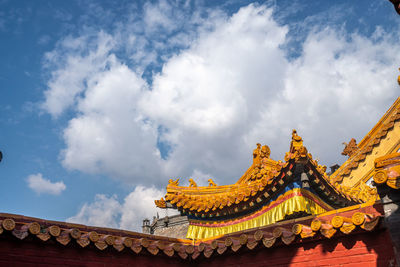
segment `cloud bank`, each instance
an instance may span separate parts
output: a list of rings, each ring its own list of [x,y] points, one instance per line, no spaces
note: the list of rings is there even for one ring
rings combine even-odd
[[[257,142],[270,145],[273,159],[280,160],[289,148],[291,129],[296,128],[310,151],[323,164],[330,165],[342,160],[340,154],[342,142],[354,137],[360,140],[399,95],[395,79],[400,55],[399,35],[377,29],[373,36],[350,33],[339,27],[326,26],[308,30],[306,39],[300,43],[299,57],[290,57],[284,47],[290,39],[288,33],[290,25],[279,24],[273,17],[273,9],[263,5],[248,5],[231,16],[219,11],[208,12],[205,18],[196,13],[175,13],[168,3],[162,1],[154,5],[145,4],[145,16],[141,22],[146,32],[140,34],[128,25],[122,37],[120,31],[108,33],[101,31],[89,36],[69,37],[61,41],[55,50],[46,55],[46,65],[51,72],[42,108],[56,118],[69,111],[71,117],[63,133],[65,147],[61,154],[63,167],[87,173],[105,174],[129,184],[161,187],[172,177],[188,178],[196,175],[211,177],[220,184],[235,183],[250,164],[252,150]],[[133,214],[142,215],[137,201],[143,192],[153,196],[157,195],[154,188],[136,187],[137,191],[128,196],[121,205],[114,197],[98,195],[94,203],[85,205],[72,220],[93,224],[96,220],[110,226],[131,227]],[[145,69],[156,62],[161,66],[159,71],[153,69],[150,79]],[[188,21],[189,28],[182,29],[170,16],[176,16],[178,21]],[[168,38],[162,36],[158,47],[155,36],[161,32],[170,34]],[[95,210],[113,210],[107,219]],[[129,57],[129,61],[117,55],[122,49]],[[168,46],[174,48],[167,53]]]

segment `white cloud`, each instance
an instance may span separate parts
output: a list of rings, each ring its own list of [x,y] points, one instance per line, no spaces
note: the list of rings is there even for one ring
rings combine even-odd
[[[242,9],[224,24],[217,27],[215,31],[204,35],[190,48],[170,60],[165,64],[162,72],[155,77],[152,91],[147,92],[141,103],[146,114],[169,130],[161,138],[171,144],[173,149],[166,164],[167,174],[179,173],[187,177],[196,169],[204,173],[210,173],[225,183],[234,183],[250,164],[251,150],[257,142],[267,143],[271,148],[273,157],[280,160],[289,148],[291,129],[297,128],[312,153],[328,166],[341,160],[342,143],[354,137],[360,140],[398,96],[396,81],[396,64],[400,59],[398,37],[380,33],[381,38],[373,39],[331,28],[309,33],[299,58],[288,60],[281,48],[285,41],[286,27],[277,25],[272,18],[270,8],[249,6]]]
[[[166,193],[153,187],[148,188],[141,186],[137,186],[134,191],[129,194],[124,200],[120,224],[120,228],[125,229],[130,229],[138,231],[142,224],[142,220],[146,218],[150,219],[158,213],[162,216],[166,215],[164,211],[155,207],[154,200],[159,199]]]
[[[257,140],[249,143],[245,141],[246,133],[259,121],[262,114],[259,109],[264,107],[268,100],[276,97],[282,87],[287,64],[284,53],[279,47],[284,43],[287,28],[278,25],[272,18],[272,11],[263,6],[257,7],[251,5],[242,9],[231,18],[220,24],[214,31],[202,34],[197,42],[189,49],[169,60],[164,66],[163,71],[154,78],[153,90],[147,92],[140,104],[145,114],[167,128],[168,132],[162,136],[162,140],[172,144],[174,149],[166,163],[166,172],[172,176],[175,172],[187,177],[196,169],[201,172],[208,173],[225,181],[238,179],[250,160],[250,152]]]
[[[113,39],[110,35],[100,32],[94,39],[87,36],[78,38],[66,37],[59,45],[58,50],[45,54],[45,65],[50,68],[57,68],[51,72],[51,77],[48,83],[48,90],[45,91],[45,100],[42,104],[42,108],[52,115],[53,117],[57,117],[63,113],[66,109],[74,105],[80,98],[79,94],[83,92],[85,88],[85,84],[91,79],[91,76],[107,68],[114,61],[114,57],[110,52],[112,48],[115,44]],[[94,46],[89,45],[90,41],[94,43]]]
[[[149,2],[145,3],[144,8],[144,21],[146,25],[147,30],[153,31],[157,29],[169,32],[173,30],[178,26],[176,23],[179,18],[174,18],[173,14],[174,10],[172,6],[165,0],[161,0],[158,2],[153,4]],[[175,14],[180,12],[178,9]]]
[[[400,47],[396,41],[385,34],[386,38],[379,40],[370,39],[356,34],[349,36],[343,31],[328,28],[322,31],[310,33],[303,46],[302,55],[288,66],[285,78],[285,85],[279,97],[271,100],[269,108],[263,112],[263,125],[251,135],[258,135],[273,128],[272,135],[267,138],[272,139],[274,143],[279,144],[278,138],[282,135],[290,133],[289,128],[297,128],[304,139],[311,152],[325,164],[332,164],[342,159],[339,155],[343,147],[341,142],[348,141],[354,136],[359,141],[374,125],[394,101],[398,95],[398,88],[395,83],[396,71],[396,64],[400,59],[400,55],[396,52]],[[284,129],[285,133],[278,129]]]
[[[118,226],[117,221],[120,215],[121,210],[121,206],[118,201],[115,195],[108,197],[102,194],[97,194],[93,203],[85,203],[80,210],[75,216],[71,217],[66,220],[68,222],[75,223],[79,223],[92,226],[96,226],[117,228]]]
[[[85,93],[85,97],[79,100],[77,107],[80,115],[72,119],[64,131],[64,137],[67,147],[62,153],[63,165],[68,168],[80,170],[91,173],[107,173],[113,176],[123,178],[128,181],[134,177],[145,177],[148,182],[155,182],[160,175],[160,162],[159,152],[156,147],[157,139],[157,128],[149,121],[144,119],[142,115],[137,110],[136,104],[137,100],[146,89],[146,83],[126,66],[116,62],[111,68],[93,75],[88,82],[88,88]]]
[[[155,207],[154,200],[159,199],[163,196],[163,192],[152,187],[148,188],[141,186],[137,186],[124,200],[121,204],[118,200],[115,195],[110,197],[100,194],[97,195],[92,203],[85,203],[76,215],[67,219],[68,222],[79,223],[87,225],[118,228],[128,230],[132,230],[141,232],[142,221],[145,217],[150,219],[158,213],[160,213],[160,216],[165,216],[165,211]],[[175,214],[177,213],[171,210],[169,215]]]
[[[52,182],[48,179],[44,178],[41,173],[37,173],[39,174],[33,174],[28,176],[27,181],[29,188],[30,188],[34,191],[39,194],[45,194],[60,195],[62,191],[64,191],[66,188],[65,184],[61,181],[62,182]]]
[[[296,128],[313,155],[321,159],[321,163],[329,165],[340,160],[341,143],[355,137],[359,139],[368,131],[399,94],[395,82],[396,62],[400,61],[398,34],[380,31],[372,38],[328,27],[323,30],[309,31],[297,58],[288,58],[283,48],[288,40],[288,26],[277,24],[272,15],[272,9],[264,6],[248,5],[229,17],[217,12],[207,20],[190,18],[202,24],[196,33],[177,38],[187,43],[187,49],[177,51],[173,57],[167,58],[162,70],[154,74],[151,86],[140,77],[143,65],[128,66],[113,54],[117,37],[101,33],[85,53],[68,52],[67,60],[54,71],[49,83],[44,106],[50,114],[57,116],[70,106],[76,111],[64,131],[65,148],[61,154],[64,167],[85,172],[106,174],[134,184],[153,185],[165,185],[169,177],[181,177],[181,182],[192,175],[208,174],[222,184],[235,182],[250,164],[252,150],[258,141],[270,145],[274,159],[281,159],[289,148],[291,129]],[[140,50],[131,49],[130,58],[142,62],[148,50],[142,51],[151,41],[131,31],[130,43],[139,44]],[[161,158],[157,142],[164,142],[172,147],[166,160]],[[64,47],[85,47],[86,39],[64,40]],[[161,50],[154,49],[150,58],[162,57]],[[49,53],[48,58],[58,58],[62,53]],[[170,9],[158,6],[157,13]],[[156,25],[161,24],[156,21],[147,21]]]

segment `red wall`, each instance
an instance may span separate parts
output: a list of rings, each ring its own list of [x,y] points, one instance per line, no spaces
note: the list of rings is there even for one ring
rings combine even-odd
[[[52,245],[48,240],[45,244],[39,240],[32,242],[28,240],[6,239],[0,238],[0,266],[60,266],[138,266],[142,267],[169,266],[185,266],[186,262],[177,258],[172,258],[162,255],[160,256],[146,255],[141,254],[137,255],[132,251],[125,248],[123,251],[119,252],[112,248],[107,248],[103,252],[93,247],[80,248],[77,244],[70,244],[65,247],[55,242]]]
[[[284,245],[273,248],[263,248],[251,250],[241,249],[236,253],[226,253],[222,255],[212,255],[210,259],[200,257],[195,261],[184,261],[176,257],[170,258],[163,255],[154,256],[141,254],[137,255],[133,252],[127,249],[119,253],[112,248],[101,251],[93,247],[80,248],[75,244],[70,244],[65,247],[57,243],[49,241],[45,243],[30,237],[22,241],[18,240],[14,237],[2,235],[0,239],[0,266],[53,266],[57,265],[82,266],[156,266],[185,266],[214,267],[267,266],[360,266],[364,267],[373,266],[395,266],[392,246],[387,231],[377,231],[336,238],[327,239],[288,246]]]
[[[197,266],[202,267],[231,267],[249,266],[253,267],[264,266],[345,266],[353,267],[386,266],[395,266],[394,253],[390,238],[386,231],[380,231],[372,233],[365,233],[357,235],[345,236],[339,238],[323,239],[319,242],[306,243],[289,246],[282,246],[269,249],[254,250],[247,253],[227,255],[204,260]]]

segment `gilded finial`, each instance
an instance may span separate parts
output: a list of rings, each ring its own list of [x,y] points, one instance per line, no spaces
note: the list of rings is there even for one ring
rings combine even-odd
[[[287,161],[291,158],[295,158],[297,160],[309,156],[306,147],[303,146],[303,139],[298,135],[296,130],[294,128],[292,131],[292,140],[290,146],[290,152],[285,154],[285,161]]]
[[[302,139],[299,135],[298,137],[297,130],[293,129],[292,132],[292,140],[295,141],[301,141]]]
[[[292,139],[291,144],[290,151],[293,153],[295,149],[303,146],[303,142],[302,138],[298,135],[296,130],[294,128],[292,131]]]

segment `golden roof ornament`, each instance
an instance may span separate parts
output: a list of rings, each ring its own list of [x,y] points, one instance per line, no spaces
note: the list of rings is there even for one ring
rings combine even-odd
[[[342,143],[346,146],[341,154],[345,156],[351,157],[358,149],[357,143],[355,139],[353,137],[349,142],[349,143],[344,142]]]
[[[286,153],[285,156],[285,161],[287,161],[291,158],[295,158],[297,160],[301,159],[305,159],[307,156],[308,154],[311,158],[311,155],[309,155],[307,150],[306,147],[303,146],[303,138],[298,135],[296,130],[294,128],[292,131],[292,140],[290,146],[290,152]]]
[[[189,187],[197,187],[197,183],[191,178],[189,180]]]
[[[261,145],[262,144],[258,143],[255,145],[257,146],[253,151],[253,165],[259,165],[261,162]]]
[[[269,158],[270,156],[270,149],[267,145],[263,145],[265,146],[262,146],[261,151],[261,157],[264,158]]]
[[[385,184],[394,189],[400,189],[400,153],[391,153],[393,154],[386,155],[375,159],[374,163],[375,169],[373,175],[373,179],[376,184],[380,185]]]
[[[210,187],[217,186],[217,185],[211,178],[207,180],[209,181],[208,182]]]
[[[294,128],[292,131],[292,139],[291,143],[290,152],[292,152],[292,153],[296,150],[301,147],[303,147],[303,142],[302,138],[298,135],[296,130]]]
[[[270,165],[269,162],[273,160],[270,159],[270,155],[271,151],[268,145],[263,145],[262,148],[260,143],[257,143],[256,146],[257,146],[253,151],[253,166],[258,167],[265,165]]]
[[[163,197],[159,200],[154,200],[156,206],[160,208],[167,208],[166,202],[164,198]]]
[[[176,186],[180,185],[179,184],[179,177],[178,179],[174,181],[173,179],[169,179],[169,183],[168,181],[169,185]]]

